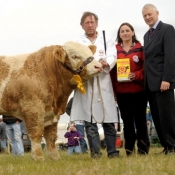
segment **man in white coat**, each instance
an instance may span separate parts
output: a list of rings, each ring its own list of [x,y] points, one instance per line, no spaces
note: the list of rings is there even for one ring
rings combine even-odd
[[[104,40],[102,33],[99,33],[95,30],[98,26],[98,17],[96,14],[89,12],[85,12],[82,17],[80,23],[85,32],[84,34],[77,39],[77,42],[84,44],[88,46],[93,44],[97,47],[96,52],[93,57],[102,64],[104,71],[98,76],[88,81],[85,85],[86,94],[82,94],[77,90],[75,91],[74,96],[71,113],[71,121],[80,120],[85,120],[85,127],[92,158],[96,158],[101,157],[102,153],[100,151],[100,139],[98,131],[97,123],[102,123],[104,131],[105,139],[107,148],[108,158],[119,157],[119,152],[116,148],[116,131],[114,125],[114,123],[118,122],[117,112],[114,97],[110,76],[109,72],[114,66],[116,62],[116,55],[117,55],[114,41],[110,38],[106,38],[106,48]]]

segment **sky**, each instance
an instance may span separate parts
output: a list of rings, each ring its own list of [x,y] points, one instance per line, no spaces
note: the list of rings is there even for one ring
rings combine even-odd
[[[124,0],[126,1],[117,0],[48,0],[0,0],[0,56],[5,55],[15,55],[34,52],[45,46],[54,45],[61,45],[68,41],[74,40],[78,36],[84,33],[80,25],[80,19],[84,11],[90,11],[96,13],[99,18],[99,25],[97,31],[100,32],[103,30],[115,40],[118,28],[124,22],[129,22],[134,27],[136,35],[139,41],[143,44],[143,35],[148,30],[148,26],[145,23],[142,16],[142,8],[145,4],[150,3],[154,4],[157,8],[159,12],[159,19],[164,22],[171,24],[175,27],[175,0],[151,0],[151,2],[144,0]],[[68,115],[62,115],[60,122],[63,122],[69,120]]]

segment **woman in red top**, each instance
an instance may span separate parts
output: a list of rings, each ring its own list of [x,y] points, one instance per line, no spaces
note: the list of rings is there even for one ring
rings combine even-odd
[[[135,34],[134,29],[129,23],[122,23],[118,30],[116,41],[119,43],[116,45],[117,51],[117,59],[125,58],[129,58],[130,62],[130,72],[128,78],[131,80],[127,82],[117,82],[117,71],[116,66],[112,69],[111,73],[111,77],[113,85],[114,91],[121,114],[121,118],[123,119],[124,125],[124,129],[125,147],[126,153],[128,156],[132,154],[134,148],[135,142],[137,139],[138,154],[148,154],[150,144],[147,130],[146,119],[146,108],[147,102],[146,95],[144,91],[144,83],[143,68],[144,56],[142,46],[136,38]]]

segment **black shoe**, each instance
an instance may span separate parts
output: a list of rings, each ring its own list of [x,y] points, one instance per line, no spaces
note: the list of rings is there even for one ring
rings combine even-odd
[[[129,158],[133,153],[133,151],[131,151],[127,149],[126,152],[126,154]]]
[[[138,154],[141,155],[148,155],[148,152],[146,151],[144,151],[140,149],[138,149]]]
[[[84,152],[81,153],[83,154],[88,154],[88,152],[86,151]]]
[[[165,155],[175,154],[175,149],[169,149],[165,150],[165,154],[164,152]]]
[[[175,154],[175,149],[173,148],[169,149],[171,148],[167,149],[164,148],[163,151],[162,151],[158,153],[154,153],[157,155],[163,154],[166,155],[171,154]]]
[[[109,159],[113,158],[120,157],[119,152],[117,149],[116,152],[110,153],[108,154],[108,158],[111,158]]]
[[[91,158],[97,159],[95,158],[101,158],[102,157],[102,153],[100,152],[91,152]]]
[[[166,154],[167,149],[166,151],[165,147],[161,152],[155,153],[156,155],[165,154]]]

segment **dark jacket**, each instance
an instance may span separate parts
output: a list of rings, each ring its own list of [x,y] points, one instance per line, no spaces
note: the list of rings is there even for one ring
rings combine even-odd
[[[170,89],[174,89],[175,87],[175,31],[174,27],[168,24],[166,24],[160,21],[155,30],[150,41],[149,42],[148,35],[149,37],[149,32],[147,32],[144,36],[144,51],[145,55],[144,70],[145,80],[147,80],[147,83],[150,90],[155,92],[156,91],[160,91],[161,81],[165,81],[170,83]]]
[[[68,146],[78,146],[79,144],[79,143],[77,139],[74,139],[74,137],[78,137],[80,140],[82,137],[78,131],[69,131],[71,132],[66,132],[64,136],[66,138],[68,138]]]
[[[4,123],[8,124],[12,124],[17,122],[15,121],[21,122],[23,121],[17,118],[16,117],[3,115],[3,119]]]
[[[72,97],[67,104],[66,111],[66,112],[70,117],[71,110],[73,99],[73,97]]]

